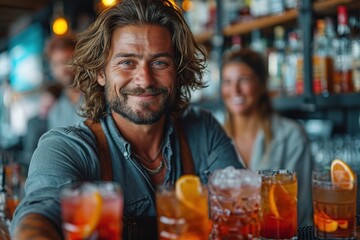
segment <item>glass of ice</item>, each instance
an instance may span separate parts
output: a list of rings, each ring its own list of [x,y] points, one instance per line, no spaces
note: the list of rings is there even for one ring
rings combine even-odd
[[[210,215],[213,222],[213,226],[210,239],[260,239],[260,217],[259,212],[260,200],[261,178],[258,174],[249,170],[241,169],[236,169],[233,167],[227,167],[227,168],[214,171],[210,176],[208,185],[210,193]]]

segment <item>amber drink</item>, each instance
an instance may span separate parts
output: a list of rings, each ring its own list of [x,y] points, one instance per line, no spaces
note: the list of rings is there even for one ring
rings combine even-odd
[[[182,183],[176,185],[176,187],[164,186],[159,187],[156,194],[156,201],[158,224],[158,234],[160,240],[187,240],[191,239],[204,240],[208,240],[209,234],[208,200],[208,192],[206,187],[201,185],[201,184],[197,177],[185,175],[185,177],[180,178]]]
[[[312,191],[314,215],[315,235],[318,239],[356,239],[355,233],[356,221],[355,223],[356,209],[356,193],[357,189],[356,184],[356,174],[353,180],[347,180],[336,182],[332,181],[331,176],[331,171],[327,170],[321,171],[314,171],[312,175]],[[343,174],[338,172],[333,174]]]
[[[249,239],[260,239],[260,198],[261,178],[257,173],[242,169],[236,169],[232,167],[227,167],[227,168],[214,171],[209,178],[210,202],[210,214],[213,224],[211,235],[210,239],[214,240]]]
[[[72,184],[64,188],[61,193],[61,207],[62,213],[64,238],[67,240],[122,240],[122,226],[123,204],[123,197],[119,184],[112,182],[98,182],[96,183],[92,183]]]
[[[297,179],[295,171],[285,170],[262,170],[257,172],[262,176],[261,199],[261,210],[262,214],[261,227],[261,235],[262,239],[297,239]]]

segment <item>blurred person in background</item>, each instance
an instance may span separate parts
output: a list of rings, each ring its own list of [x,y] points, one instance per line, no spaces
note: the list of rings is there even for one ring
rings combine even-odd
[[[295,170],[297,174],[299,187],[298,190],[298,218],[299,226],[312,225],[311,177],[312,165],[310,150],[310,146],[305,132],[300,124],[294,120],[289,119],[281,116],[274,111],[271,104],[271,100],[267,88],[268,72],[263,57],[257,53],[249,49],[244,49],[235,52],[231,52],[224,56],[224,61],[222,69],[222,81],[221,92],[226,111],[224,127],[228,135],[232,138],[238,152],[239,158],[243,165],[252,170],[275,169],[282,169]]]
[[[61,127],[71,125],[84,119],[76,114],[82,98],[82,94],[80,90],[73,87],[71,85],[74,79],[74,73],[70,66],[70,64],[76,44],[75,38],[71,35],[66,35],[64,36],[54,36],[48,40],[45,52],[49,62],[50,70],[51,74],[55,81],[63,86],[63,91],[60,97],[51,109],[48,116],[48,129],[51,129],[55,127]]]
[[[38,114],[28,120],[27,125],[27,131],[23,139],[23,147],[24,159],[27,164],[30,160],[31,156],[33,152],[37,146],[38,141],[43,134],[48,130],[48,115],[51,109],[54,105],[60,96],[62,91],[62,85],[58,84],[49,84],[51,85],[44,86],[41,90],[38,108]]]

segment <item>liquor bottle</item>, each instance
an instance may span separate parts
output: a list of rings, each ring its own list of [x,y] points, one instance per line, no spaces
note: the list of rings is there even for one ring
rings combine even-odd
[[[251,39],[250,48],[265,57],[266,53],[266,43],[265,39],[261,37],[261,31],[258,29],[256,29],[251,32]]]
[[[331,45],[330,47],[329,39],[327,39],[325,32],[326,24],[325,20],[321,19],[317,19],[317,26],[315,35],[314,39],[313,52],[313,90],[314,94],[321,94],[328,97],[330,90],[331,85],[332,87],[332,80],[333,62],[330,53]]]
[[[334,76],[333,87],[335,93],[348,93],[354,90],[353,86],[352,77],[352,68],[350,33],[350,29],[348,25],[348,15],[346,7],[341,4],[338,8],[337,39],[336,37],[334,48],[335,46],[334,72]]]
[[[300,57],[301,59],[301,55],[300,48],[301,50],[301,45],[297,31],[291,31],[288,35],[288,45],[287,50],[285,54],[285,59],[283,65],[284,92],[287,96],[291,96],[296,95],[296,84],[297,70],[298,72],[297,66],[299,59]]]
[[[272,96],[281,95],[283,92],[283,75],[282,68],[284,62],[285,52],[285,48],[286,44],[284,39],[285,31],[283,27],[281,26],[276,26],[274,30],[274,39],[273,48],[270,52],[268,56],[268,60],[269,82],[269,89],[270,93]]]
[[[351,31],[350,41],[351,41],[352,64],[352,78],[354,87],[354,91],[359,92],[360,92],[360,20],[359,18],[355,16],[351,16],[349,19],[349,24]]]
[[[269,14],[269,9],[268,0],[253,0],[251,1],[250,10],[250,14],[254,17],[260,17],[265,16]]]
[[[285,10],[285,4],[283,0],[268,0],[268,4],[269,12],[270,15],[275,15],[283,13]]]
[[[298,0],[285,0],[284,2],[286,10],[287,9],[294,9],[298,7]]]

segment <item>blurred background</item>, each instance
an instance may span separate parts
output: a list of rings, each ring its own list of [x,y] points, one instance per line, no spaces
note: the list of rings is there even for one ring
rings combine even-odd
[[[248,47],[261,53],[267,61],[269,74],[269,85],[275,109],[281,114],[297,120],[303,124],[311,142],[315,165],[322,165],[332,158],[339,157],[358,164],[360,159],[360,0],[177,0],[172,2],[181,8],[198,42],[207,49],[208,67],[205,77],[209,87],[200,92],[193,92],[193,104],[202,106],[211,110],[219,121],[223,121],[223,105],[220,97],[221,67],[223,54],[231,50]],[[31,156],[22,154],[22,140],[27,132],[27,120],[39,113],[40,91],[42,87],[54,81],[49,72],[49,67],[44,55],[44,48],[50,36],[81,32],[92,23],[98,14],[112,4],[116,4],[117,0],[61,0],[0,0],[0,155],[5,163],[15,163],[22,166],[21,175],[25,175],[27,165]],[[346,62],[346,67],[337,67],[342,62]],[[343,83],[336,77],[341,75]]]

